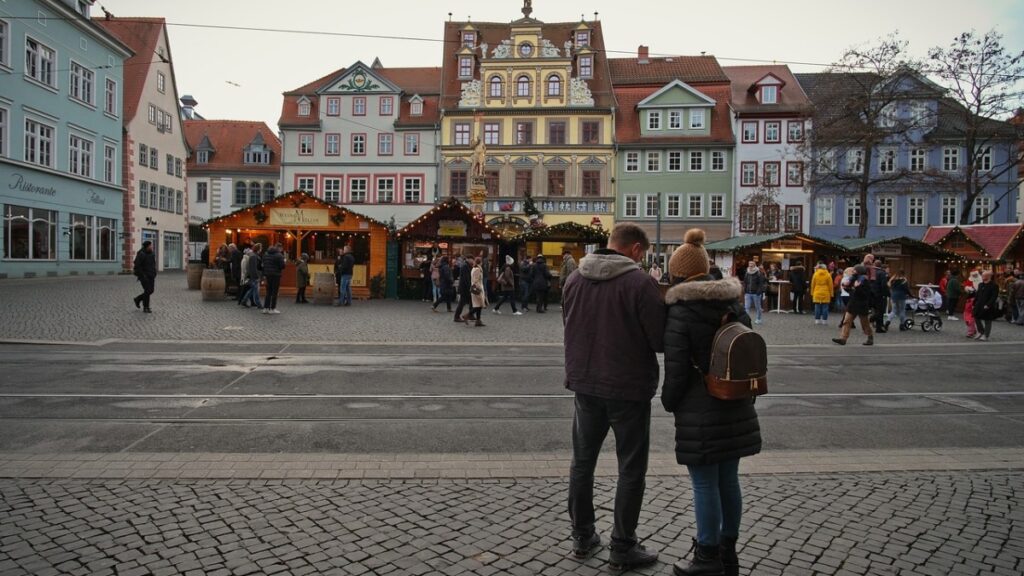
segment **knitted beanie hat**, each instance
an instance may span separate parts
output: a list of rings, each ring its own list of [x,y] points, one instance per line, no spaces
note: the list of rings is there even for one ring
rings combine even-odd
[[[705,232],[701,229],[695,228],[687,231],[684,237],[684,243],[674,251],[669,262],[669,271],[674,279],[688,279],[695,276],[709,273],[709,257],[703,245],[705,240]]]

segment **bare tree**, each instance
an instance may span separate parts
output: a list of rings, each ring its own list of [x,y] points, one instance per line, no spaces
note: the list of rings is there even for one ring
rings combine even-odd
[[[776,233],[780,231],[781,208],[778,202],[779,192],[778,186],[769,184],[759,178],[757,184],[743,200],[740,206],[740,217],[741,231],[748,232],[758,235]]]
[[[1009,53],[1002,44],[1002,36],[994,30],[982,34],[972,31],[959,34],[946,48],[936,47],[929,51],[930,64],[944,85],[948,87],[950,101],[945,102],[940,112],[942,127],[965,149],[966,155],[962,170],[945,175],[949,188],[964,194],[960,224],[970,224],[985,220],[999,208],[1002,202],[1019,184],[1018,169],[1021,159],[1015,144],[1022,134],[1007,121],[1023,103],[1021,85],[1024,75],[1024,51],[1016,54]],[[997,188],[993,205],[986,213],[975,215],[972,209],[978,197],[990,187]]]
[[[858,237],[866,237],[869,220],[869,192],[899,191],[902,184],[918,180],[923,176],[897,163],[897,150],[901,145],[913,143],[934,112],[923,108],[911,110],[914,103],[921,100],[924,92],[933,98],[941,94],[941,88],[929,83],[920,72],[920,63],[908,56],[906,43],[895,32],[871,45],[851,48],[824,73],[797,75],[814,105],[810,137],[801,148],[811,170],[807,179],[807,186],[818,193],[853,196],[859,199],[859,220]]]

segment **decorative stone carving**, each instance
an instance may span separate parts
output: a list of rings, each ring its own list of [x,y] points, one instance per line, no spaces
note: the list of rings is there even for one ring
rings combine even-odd
[[[500,44],[495,48],[491,56],[496,59],[505,59],[512,58],[513,54],[513,48],[511,40],[502,40]]]
[[[541,39],[541,57],[546,58],[559,58],[560,56],[559,50],[552,44],[550,40],[546,39]]]
[[[564,51],[564,53],[566,58],[570,57],[572,53],[573,42],[571,40],[567,40],[564,44],[565,53]]]
[[[569,89],[569,106],[595,106],[595,101],[589,88],[585,80],[577,77],[571,79]]]
[[[488,44],[486,43],[482,43],[480,44],[481,54],[483,58],[487,58]]]
[[[482,98],[483,86],[481,80],[473,80],[462,83],[461,98],[459,102],[459,107],[479,107],[482,103]]]

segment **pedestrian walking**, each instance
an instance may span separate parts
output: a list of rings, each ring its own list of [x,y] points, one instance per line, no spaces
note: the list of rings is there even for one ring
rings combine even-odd
[[[1011,304],[1016,307],[1016,320],[1013,322],[1018,325],[1024,325],[1024,271],[1019,270],[1015,270],[1016,279],[1010,288]]]
[[[798,314],[804,314],[803,301],[807,288],[807,272],[801,260],[797,259],[790,268],[789,272],[790,292],[792,303],[792,312]]]
[[[520,283],[521,309],[525,312],[529,312],[529,298],[531,294],[531,290],[533,266],[533,262],[529,255],[525,255],[520,264]]]
[[[905,324],[907,319],[906,312],[906,303],[910,296],[910,286],[909,279],[905,276],[905,271],[901,269],[889,280],[890,296],[892,304],[892,317],[899,321],[899,331],[905,331],[909,329]]]
[[[200,260],[202,263],[204,268],[209,268],[210,264],[209,260],[210,248],[209,244],[206,244],[201,251],[200,256]]]
[[[869,319],[869,315],[871,308],[871,291],[867,268],[863,264],[855,267],[854,271],[856,276],[853,282],[853,289],[843,317],[840,336],[832,339],[836,344],[845,345],[847,341],[855,318],[861,323],[861,327],[867,338],[863,345],[873,345],[873,334]]]
[[[536,306],[535,308],[537,313],[545,313],[548,306],[548,299],[551,285],[552,275],[546,264],[546,259],[543,255],[539,255],[535,260],[532,273],[531,291],[536,297]]]
[[[982,280],[981,274],[979,270],[975,269],[970,272],[963,283],[964,303],[963,318],[966,330],[965,337],[974,339],[978,332],[974,308],[977,287],[981,284]]]
[[[649,275],[654,279],[656,283],[661,283],[663,276],[663,272],[657,261],[653,262],[649,271]]]
[[[483,307],[488,305],[487,293],[484,281],[484,275],[481,256],[474,259],[474,264],[471,273],[471,283],[470,290],[471,302],[470,319],[475,320],[474,326],[481,327],[486,325],[482,321],[481,314]]]
[[[752,308],[756,311],[756,317],[753,324],[762,324],[762,302],[767,289],[767,280],[763,271],[758,267],[756,262],[749,261],[744,277],[742,281],[744,289],[744,304],[745,310],[749,316]]]
[[[947,306],[947,320],[957,321],[955,314],[962,294],[962,284],[960,278],[960,274],[958,269],[950,269],[945,291],[945,295]]]
[[[998,307],[998,287],[993,281],[993,274],[991,270],[986,270],[981,274],[982,282],[976,289],[974,308],[974,313],[978,327],[978,334],[976,338],[981,341],[986,341],[990,339],[993,320],[999,316],[1001,312]]]
[[[283,252],[281,243],[277,243],[269,247],[263,259],[263,274],[266,280],[266,297],[263,310],[263,313],[270,314],[280,314],[281,312],[277,308],[277,300],[281,282],[282,275],[286,267],[286,259]]]
[[[225,283],[225,294],[228,294],[228,286],[230,286],[230,278],[231,274],[230,267],[230,251],[227,244],[222,244],[217,251],[214,260],[214,264],[215,268],[222,270],[224,275]]]
[[[141,249],[137,252],[133,264],[133,273],[141,285],[142,293],[134,298],[134,303],[136,308],[142,307],[143,312],[148,313],[152,313],[151,304],[151,296],[155,291],[155,279],[157,275],[157,266],[156,259],[151,241],[147,240],[142,243]]]
[[[663,350],[665,309],[657,284],[637,265],[650,246],[646,233],[636,224],[621,223],[613,229],[606,248],[582,258],[577,272],[566,281],[563,310],[566,387],[575,393],[572,440],[573,452],[569,481],[568,507],[572,528],[572,551],[581,560],[602,543],[596,530],[593,499],[595,466],[609,429],[614,432],[619,474],[615,496],[609,562],[612,569],[627,569],[657,562],[658,553],[640,544],[636,533],[644,492],[650,440],[651,401],[659,383],[658,353]]]
[[[871,307],[873,311],[873,315],[872,319],[874,323],[876,333],[883,333],[888,331],[885,323],[890,296],[888,266],[880,262],[875,261],[874,264],[874,275],[870,282],[872,301]]]
[[[334,271],[339,289],[339,296],[335,306],[350,306],[352,302],[352,298],[351,283],[355,264],[354,257],[351,252],[351,246],[346,245],[340,250],[334,266]]]
[[[438,312],[437,308],[443,301],[446,305],[447,312],[452,312],[452,301],[454,289],[452,274],[447,255],[439,258],[438,273],[438,294],[432,306],[432,312]]]
[[[421,298],[423,302],[432,302],[433,287],[431,270],[432,266],[431,260],[425,256],[423,256],[420,262],[419,267],[421,283]]]
[[[824,263],[818,263],[815,268],[811,281],[811,296],[814,307],[815,325],[826,325],[829,313],[829,307],[832,300],[833,290],[833,280]]]
[[[310,273],[308,267],[309,254],[302,253],[299,261],[296,266],[296,284],[297,290],[296,299],[296,303],[302,304],[310,302],[305,297],[306,290],[310,283]]]
[[[262,311],[263,307],[260,298],[260,288],[262,280],[262,245],[258,243],[247,249],[246,253],[243,257],[242,266],[243,283],[242,288],[243,293],[241,303],[246,307],[254,307]]]
[[[242,276],[241,263],[243,252],[233,243],[228,246],[229,250],[230,272],[230,281],[228,285],[228,290],[233,289],[237,300],[241,300],[243,295],[241,283],[241,274]]]
[[[431,300],[434,302],[438,301],[441,295],[440,288],[440,267],[442,258],[439,254],[433,257],[431,263],[430,274],[432,286],[432,293]]]
[[[454,316],[454,321],[468,323],[470,316],[469,312],[463,316],[463,310],[467,308],[471,311],[472,307],[472,291],[471,293],[472,281],[471,276],[472,272],[469,263],[465,258],[460,259],[457,282],[458,289],[457,294],[459,299],[456,308]]]
[[[664,409],[674,415],[676,461],[687,468],[691,481],[697,532],[691,561],[681,560],[674,565],[673,573],[678,576],[737,574],[739,569],[736,551],[742,510],[742,495],[738,477],[740,458],[760,453],[762,444],[759,424],[753,398],[729,401],[714,399],[707,391],[702,374],[708,373],[715,336],[725,317],[750,327],[750,317],[738,303],[744,289],[737,278],[715,280],[709,275],[708,258],[703,246],[705,235],[703,230],[693,229],[686,233],[684,242],[669,259],[669,271],[675,283],[666,293],[667,315],[664,340],[665,354],[665,375],[661,398]]]
[[[513,311],[513,315],[521,316],[522,312],[518,311],[516,306],[515,295],[514,259],[510,256],[506,255],[504,268],[498,278],[498,286],[501,298],[491,311],[496,314],[501,314],[500,309],[505,302],[509,302]]]

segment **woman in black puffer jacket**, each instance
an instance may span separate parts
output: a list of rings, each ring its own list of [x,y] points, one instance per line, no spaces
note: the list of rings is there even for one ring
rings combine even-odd
[[[749,327],[751,322],[740,302],[743,295],[742,285],[736,278],[714,279],[708,274],[709,260],[703,247],[704,231],[696,229],[687,232],[682,246],[673,254],[669,264],[670,273],[677,282],[666,294],[668,309],[665,338],[665,376],[662,394],[662,405],[675,416],[676,462],[687,466],[693,488],[697,533],[693,561],[675,563],[674,573],[679,576],[702,574],[738,574],[736,547],[742,510],[742,500],[738,477],[739,458],[759,453],[761,449],[760,429],[753,399],[722,401],[708,395],[702,376],[708,371],[715,333],[727,315]]]

